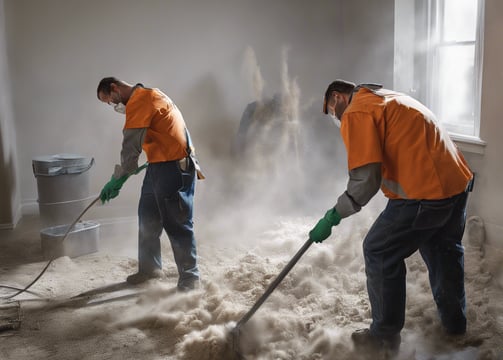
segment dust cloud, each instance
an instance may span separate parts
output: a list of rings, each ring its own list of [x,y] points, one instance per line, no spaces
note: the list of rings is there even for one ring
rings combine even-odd
[[[243,77],[249,81],[247,81],[249,85],[254,100],[261,101],[263,97],[265,82],[261,73],[254,50],[249,46],[245,50],[242,69]]]

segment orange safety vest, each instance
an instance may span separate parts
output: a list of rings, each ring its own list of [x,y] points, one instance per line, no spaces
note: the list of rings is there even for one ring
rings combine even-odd
[[[149,163],[179,160],[187,156],[187,143],[185,131],[185,123],[182,114],[170,98],[159,90],[145,88],[137,86],[126,105],[126,118],[124,129],[147,128],[147,130],[142,147],[146,154]]]
[[[431,200],[447,198],[465,191],[473,176],[463,156],[446,132],[440,128],[433,113],[423,105],[409,96],[384,89],[375,91],[363,88],[353,94],[352,100],[342,116],[341,133],[348,155],[348,166],[350,170],[372,163],[382,163],[382,181],[381,190],[389,199],[426,199]]]

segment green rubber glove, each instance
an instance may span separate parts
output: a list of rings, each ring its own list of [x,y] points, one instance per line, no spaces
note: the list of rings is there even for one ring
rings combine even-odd
[[[338,225],[341,220],[340,216],[334,208],[328,210],[324,216],[324,217],[320,219],[316,225],[309,233],[309,237],[313,242],[320,243],[326,239],[331,235],[331,231],[332,227]]]
[[[148,166],[148,162],[147,162],[136,169],[132,174],[128,174],[116,179],[113,175],[110,180],[103,188],[100,194],[100,197],[102,204],[118,196],[119,192],[123,185],[129,177],[133,174],[137,174]]]
[[[100,198],[102,203],[104,203],[118,196],[119,193],[121,188],[128,178],[130,176],[126,175],[125,175],[117,179],[112,175],[111,179],[109,181],[103,188],[100,194]]]

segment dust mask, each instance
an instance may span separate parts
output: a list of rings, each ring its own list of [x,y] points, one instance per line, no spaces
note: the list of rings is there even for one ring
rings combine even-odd
[[[334,114],[329,114],[329,115],[332,119],[335,125],[339,128],[341,127],[341,122],[339,118]]]
[[[119,103],[114,105],[114,110],[117,112],[121,114],[125,114],[126,110],[126,106],[123,103],[119,102]]]
[[[121,114],[125,114],[126,107],[122,102],[121,96],[120,95],[120,91],[118,92],[111,92],[110,95],[110,101],[107,103],[110,105],[114,108],[115,111]]]

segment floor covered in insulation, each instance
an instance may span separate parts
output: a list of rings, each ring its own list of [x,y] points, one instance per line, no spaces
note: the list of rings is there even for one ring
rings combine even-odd
[[[129,286],[124,281],[126,276],[136,271],[136,217],[128,217],[100,224],[99,252],[73,258],[63,257],[54,260],[45,273],[29,290],[15,297],[19,307],[19,324],[0,331],[0,359],[171,359],[216,360],[233,359],[237,348],[245,359],[385,359],[385,354],[362,353],[353,348],[350,338],[352,330],[369,326],[370,315],[360,243],[376,214],[369,210],[345,220],[327,241],[312,246],[279,286],[243,328],[237,344],[229,334],[234,325],[248,310],[304,242],[310,228],[317,220],[313,217],[271,217],[259,227],[241,226],[242,233],[233,233],[220,222],[199,229],[196,223],[202,285],[201,289],[188,293],[175,292],[177,275],[167,237],[163,236],[163,268],[167,276],[165,280],[153,280],[141,286]],[[407,260],[407,311],[402,346],[396,359],[503,359],[503,281],[485,270],[483,244],[477,239],[466,238],[466,285],[468,308],[468,333],[462,337],[454,338],[443,335],[432,298],[424,265],[417,254]],[[24,216],[15,230],[0,231],[0,285],[23,288],[38,275],[46,263],[41,254],[38,216]],[[11,295],[15,290],[2,287],[0,291],[2,298]],[[1,304],[13,304],[4,299]]]

